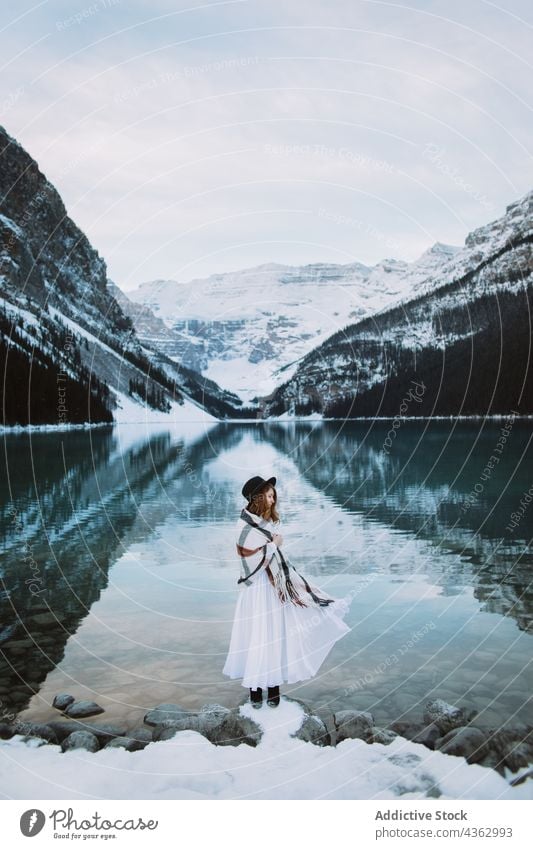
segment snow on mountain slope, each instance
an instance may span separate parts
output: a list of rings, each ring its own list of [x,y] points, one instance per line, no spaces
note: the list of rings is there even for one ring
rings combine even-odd
[[[298,360],[338,330],[383,308],[415,295],[425,280],[453,260],[458,248],[437,243],[413,263],[386,258],[372,268],[356,262],[344,265],[318,263],[297,267],[273,263],[181,283],[171,280],[156,280],[142,284],[127,296],[145,309],[132,318],[140,337],[154,344],[164,344],[164,350],[173,359],[197,369],[247,402],[255,397],[269,394],[281,380],[287,379],[294,371]]]
[[[3,422],[5,426],[47,425],[67,426],[89,422],[111,422],[120,398],[129,395],[132,404],[139,406],[136,421],[148,407],[171,420],[176,407],[183,406],[194,396],[195,402],[182,414],[188,416],[196,408],[201,422],[207,409],[211,417],[233,411],[233,399],[191,371],[184,376],[158,352],[143,347],[130,319],[115,298],[104,261],[67,213],[60,195],[21,145],[0,126],[0,365],[5,376]]]
[[[262,402],[263,415],[305,415],[318,412],[330,417],[396,415],[412,378],[428,388],[414,406],[418,415],[496,415],[518,410],[523,414],[533,413],[533,369],[531,365],[531,334],[530,317],[533,306],[533,191],[507,207],[504,216],[469,234],[462,249],[420,283],[412,296],[399,305],[390,305],[332,335],[299,363],[295,373]]]

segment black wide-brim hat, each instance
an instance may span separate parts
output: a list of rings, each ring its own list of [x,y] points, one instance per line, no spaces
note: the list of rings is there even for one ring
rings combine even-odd
[[[242,489],[242,495],[249,501],[252,499],[253,495],[259,492],[263,486],[268,485],[275,486],[276,482],[276,477],[272,477],[266,480],[259,476],[254,476],[245,483]]]

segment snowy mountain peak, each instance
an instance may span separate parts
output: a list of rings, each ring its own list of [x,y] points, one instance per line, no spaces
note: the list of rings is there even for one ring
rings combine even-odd
[[[148,307],[166,326],[168,333],[157,332],[157,340],[141,316],[133,318],[140,337],[148,344],[158,344],[164,335],[165,353],[177,362],[202,371],[206,376],[234,392],[247,404],[260,395],[268,395],[282,379],[288,378],[302,357],[332,334],[345,326],[416,294],[421,281],[427,279],[458,249],[437,243],[413,263],[392,258],[382,260],[373,267],[357,262],[342,264],[319,262],[298,266],[271,263],[180,283],[170,280],[157,280],[144,283],[127,296],[138,305]]]
[[[523,235],[531,232],[531,218],[533,211],[533,190],[521,198],[507,206],[505,215],[471,232],[465,240],[465,247],[478,247],[484,252],[493,249],[496,244],[502,249],[511,237],[516,237],[517,232]]]
[[[445,258],[451,258],[462,249],[458,246],[455,246],[439,242],[436,242],[422,254],[418,261],[419,263],[423,258],[436,257],[440,259]]]
[[[510,206],[501,218],[474,231],[467,238],[463,248],[437,241],[412,262],[388,257],[370,267],[358,262],[344,264],[317,262],[296,266],[271,263],[180,283],[171,280],[146,282],[128,296],[138,304],[148,306],[164,324],[172,338],[165,341],[165,352],[177,362],[196,369],[237,395],[246,403],[269,396],[280,383],[290,380],[304,357],[338,332],[358,322],[463,278],[476,270],[496,252],[505,248],[510,239],[525,238],[530,229],[533,192]]]
[[[113,293],[105,262],[67,213],[61,197],[23,147],[0,127],[0,354],[4,363],[4,422],[8,424],[66,424],[124,419],[125,404],[138,421],[150,413],[167,420],[191,406],[195,414],[210,420],[214,417],[197,410],[213,403],[217,413],[231,408],[234,400],[191,373],[185,374],[158,352],[144,348],[134,330],[132,321],[124,312]],[[58,403],[58,384],[68,403]]]
[[[470,233],[460,250],[438,243],[428,250],[410,267],[408,279],[417,297],[406,298],[398,310],[393,303],[371,317],[365,316],[332,335],[300,361],[295,373],[268,396],[261,399],[263,416],[298,415],[341,418],[345,416],[395,416],[404,403],[406,388],[416,373],[416,385],[424,390],[409,415],[456,415],[501,414],[516,410],[530,414],[533,395],[533,375],[526,365],[530,362],[531,331],[529,319],[533,294],[531,247],[533,239],[533,192],[508,207],[504,216]]]
[[[514,216],[516,214],[522,216],[530,215],[533,211],[533,190],[531,190],[518,200],[512,203],[506,207],[506,215]]]

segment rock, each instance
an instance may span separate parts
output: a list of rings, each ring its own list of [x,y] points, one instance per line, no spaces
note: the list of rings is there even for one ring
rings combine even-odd
[[[144,721],[147,725],[154,726],[161,724],[166,721],[175,720],[183,716],[196,715],[194,712],[189,711],[176,704],[165,703],[159,705],[155,708],[149,711],[144,717]]]
[[[76,731],[84,730],[83,723],[79,723],[74,721],[59,721],[53,720],[46,724],[53,729],[60,744],[69,734],[70,734]]]
[[[73,732],[80,731],[86,731],[95,735],[102,746],[111,739],[118,736],[126,736],[126,726],[119,726],[104,724],[94,724],[71,720],[72,721],[54,721],[47,723],[54,731],[60,743]]]
[[[118,725],[103,723],[86,723],[80,724],[78,723],[79,730],[87,731],[93,734],[98,740],[100,745],[103,746],[112,739],[123,736],[127,736],[125,725]]]
[[[368,712],[353,710],[346,710],[335,713],[335,720],[337,735],[337,744],[346,739],[362,739],[367,742],[371,742],[374,723],[373,715]]]
[[[230,713],[230,709],[217,703],[203,705],[198,715],[200,723],[205,730],[209,730],[218,726],[225,717]]]
[[[463,709],[452,705],[445,702],[441,699],[436,699],[427,702],[425,706],[423,717],[424,721],[427,725],[434,723],[439,729],[443,737],[445,735],[454,728],[465,726],[469,719]]]
[[[533,760],[533,754],[530,746],[522,742],[516,744],[505,754],[504,765],[513,773],[524,767],[528,766]]]
[[[431,722],[430,724],[421,729],[410,738],[413,742],[421,744],[434,751],[436,742],[441,737],[441,733],[437,725]]]
[[[176,734],[181,731],[193,730],[194,731],[199,731],[199,722],[198,715],[194,714],[188,714],[176,719],[171,720],[167,720],[155,726],[152,734],[152,738],[154,742],[171,739]]]
[[[141,742],[147,743],[152,742],[152,730],[140,727],[129,731],[123,735],[134,740]]]
[[[75,702],[75,698],[69,694],[57,694],[54,699],[52,705],[55,708],[63,711],[71,704]]]
[[[53,729],[47,724],[29,722],[17,720],[14,724],[14,733],[17,734],[24,735],[25,740],[37,737],[44,740],[49,743],[58,745],[58,739]]]
[[[69,750],[81,748],[91,752],[95,752],[99,750],[100,747],[97,739],[95,735],[87,731],[75,731],[69,735],[62,741],[61,746],[62,751],[64,752]]]
[[[105,712],[103,708],[93,701],[85,700],[81,700],[79,701],[74,701],[67,706],[64,712],[65,715],[71,718],[85,718]]]
[[[319,717],[306,715],[300,727],[291,737],[320,746],[327,746],[331,745],[331,738],[324,723]]]
[[[316,710],[315,714],[323,722],[330,739],[329,745],[335,746],[337,741],[337,735],[334,715],[330,710],[323,708]]]
[[[500,763],[512,772],[516,772],[517,770],[530,765],[533,760],[533,735],[530,728],[518,728],[513,730],[505,728],[488,732],[488,740],[490,751],[496,755]]]
[[[103,748],[122,748],[130,752],[144,749],[149,741],[141,742],[143,741],[136,740],[130,737],[121,736],[111,739]]]
[[[260,741],[263,733],[260,727],[252,720],[240,714],[239,708],[235,708],[230,711],[215,728],[211,729],[208,738],[214,745],[228,745],[237,746],[243,743],[255,747]]]
[[[383,745],[389,745],[398,736],[393,730],[374,727],[372,730],[372,738],[369,742],[375,743],[379,743]]]
[[[17,732],[11,724],[3,722],[0,722],[0,739],[6,740],[12,738]]]
[[[443,737],[438,739],[435,743],[435,748],[445,754],[465,757],[468,763],[477,763],[488,753],[487,738],[485,734],[479,729],[473,726],[462,727],[454,728]]]
[[[505,769],[502,761],[495,752],[489,751],[477,764],[484,767],[493,769],[499,773],[503,777],[505,777]]]
[[[523,783],[529,778],[533,778],[533,768],[528,770],[528,771],[517,777],[512,779],[509,783],[512,786],[516,786]]]
[[[388,730],[391,730],[399,736],[403,737],[406,739],[411,740],[421,732],[424,727],[421,723],[404,720],[398,720],[391,723]]]
[[[227,708],[218,704],[207,704],[202,707],[198,716],[198,731],[211,742],[216,742],[220,727],[226,718],[230,715],[231,711]]]

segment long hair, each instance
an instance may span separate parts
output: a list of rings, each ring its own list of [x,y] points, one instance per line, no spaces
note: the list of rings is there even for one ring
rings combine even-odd
[[[263,486],[259,492],[253,495],[247,506],[248,511],[274,523],[279,522],[279,515],[277,511],[277,493],[275,488],[271,483]],[[265,495],[269,489],[272,489],[274,494],[274,502],[271,507],[267,506]]]

